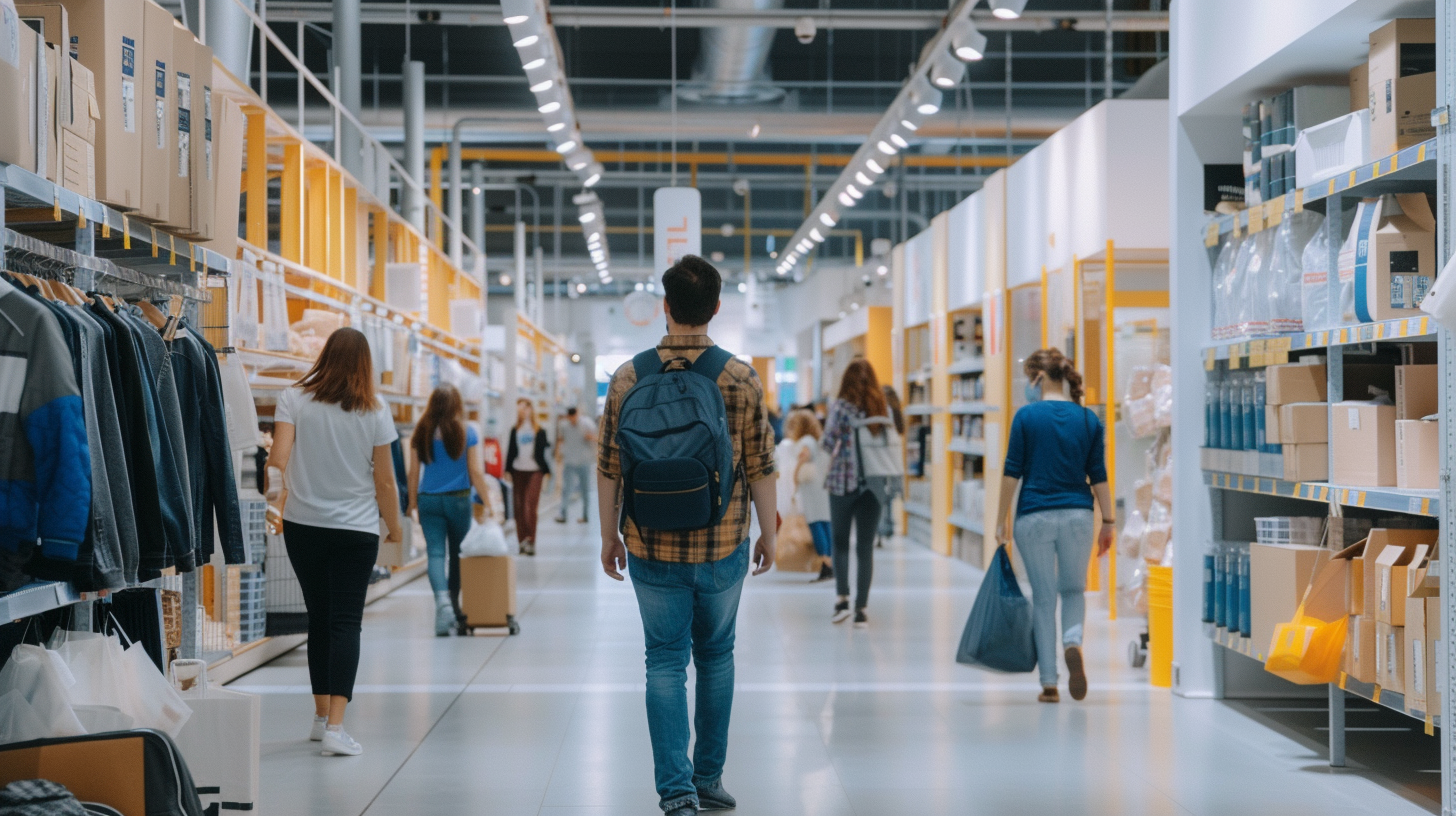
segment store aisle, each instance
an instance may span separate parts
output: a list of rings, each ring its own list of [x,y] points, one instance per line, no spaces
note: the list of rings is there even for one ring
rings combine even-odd
[[[915,814],[1341,814],[1418,814],[1427,812],[1355,771],[1332,772],[1314,747],[1284,736],[1219,702],[1176,699],[1125,666],[1125,647],[1136,623],[1110,624],[1102,614],[1089,623],[1090,696],[1084,703],[1038,704],[1033,677],[988,675],[953,663],[954,646],[973,597],[976,574],[966,565],[911,546],[881,552],[868,632],[828,623],[833,589],[795,573],[749,578],[739,625],[738,691],[725,785],[738,797],[741,814],[891,816]],[[324,758],[306,739],[311,711],[303,651],[297,651],[234,684],[264,694],[262,813],[274,816],[395,816],[426,814],[645,816],[658,813],[642,696],[642,635],[631,588],[606,579],[597,567],[594,528],[546,524],[537,559],[520,559],[521,636],[434,639],[427,584],[417,582],[367,609],[359,690],[346,725],[366,748],[362,758]]]

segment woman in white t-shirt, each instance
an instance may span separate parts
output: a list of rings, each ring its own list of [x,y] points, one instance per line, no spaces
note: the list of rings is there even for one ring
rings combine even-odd
[[[823,560],[817,581],[832,579],[834,575],[832,567],[832,537],[829,495],[824,486],[824,479],[828,471],[829,457],[819,444],[823,429],[811,410],[797,409],[790,413],[786,421],[786,436],[793,446],[792,474],[795,487],[794,502],[808,524],[816,552]]]
[[[512,479],[512,496],[517,535],[521,555],[535,556],[535,537],[537,526],[537,514],[543,480],[551,472],[545,455],[550,444],[537,419],[533,404],[529,400],[521,399],[517,402],[517,421],[509,441],[506,464]]]
[[[313,368],[296,385],[281,392],[275,412],[274,442],[269,459],[269,498],[282,505],[283,532],[290,561],[298,578],[309,617],[308,663],[316,710],[311,739],[322,742],[323,754],[350,755],[362,754],[362,747],[341,728],[345,709],[352,696],[359,658],[363,610],[370,577],[379,552],[381,518],[388,529],[388,542],[402,541],[398,497],[390,445],[398,437],[390,410],[375,396],[371,355],[365,336],[355,329],[342,328],[331,334]]]

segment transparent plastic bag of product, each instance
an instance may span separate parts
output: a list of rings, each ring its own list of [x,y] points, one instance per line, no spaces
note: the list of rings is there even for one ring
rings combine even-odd
[[[1342,243],[1338,258],[1339,290],[1339,322],[1346,324],[1359,322],[1356,305],[1356,267],[1358,243],[1363,232],[1367,233],[1378,228],[1382,217],[1382,199],[1364,199],[1358,204],[1350,231]],[[1362,225],[1366,226],[1368,230],[1362,230]]]
[[[1306,245],[1302,254],[1301,292],[1303,325],[1307,332],[1326,328],[1334,324],[1329,305],[1329,247],[1328,236],[1325,230],[1319,229]]]
[[[1285,215],[1276,233],[1269,271],[1269,277],[1273,287],[1270,291],[1270,328],[1275,333],[1304,332],[1302,299],[1303,251],[1323,223],[1323,216],[1315,211],[1306,210]]]
[[[1270,271],[1275,234],[1274,230],[1262,230],[1245,243],[1252,245],[1241,283],[1239,307],[1242,313],[1237,336],[1251,336],[1266,335],[1271,332],[1270,311],[1271,304],[1270,293],[1273,287]]]
[[[1252,235],[1240,241],[1233,263],[1228,273],[1227,292],[1228,307],[1227,314],[1227,329],[1223,339],[1232,339],[1241,336],[1248,317],[1248,308],[1245,299],[1246,282],[1256,253],[1256,242]]]
[[[1233,323],[1231,290],[1232,286],[1234,265],[1239,253],[1240,240],[1230,235],[1224,242],[1214,265],[1212,277],[1214,309],[1213,336],[1215,340],[1226,339],[1231,336],[1231,327]]]

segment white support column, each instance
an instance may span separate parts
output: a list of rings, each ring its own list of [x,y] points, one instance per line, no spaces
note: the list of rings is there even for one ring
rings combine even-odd
[[[404,85],[403,104],[404,120],[404,167],[414,182],[423,188],[425,173],[425,153],[424,138],[425,116],[425,67],[422,61],[408,61],[403,65]],[[404,184],[401,189],[405,217],[417,229],[424,233],[425,227],[426,197],[422,190],[418,192]]]
[[[246,12],[233,0],[201,0],[199,18],[191,20],[193,33],[213,50],[214,56],[226,69],[246,83],[251,71],[251,58],[254,36],[252,23]],[[255,8],[255,3],[250,0],[243,0],[249,8]]]
[[[515,224],[514,245],[515,271],[513,279],[514,294],[517,313],[529,314],[526,308],[526,226],[524,222],[518,220]]]
[[[470,222],[470,236],[477,249],[472,261],[474,270],[481,280],[485,281],[486,272],[485,233],[486,219],[484,181],[484,167],[477,161],[471,165],[471,184],[472,188]]]
[[[333,21],[333,49],[334,65],[339,79],[332,91],[346,109],[357,118],[361,113],[361,86],[362,78],[360,0],[336,0],[332,3]],[[351,123],[346,120],[340,124],[339,144],[336,151],[344,168],[356,178],[365,177],[361,135]]]

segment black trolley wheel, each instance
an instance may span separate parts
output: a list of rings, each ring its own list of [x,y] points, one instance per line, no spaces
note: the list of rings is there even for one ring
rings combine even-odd
[[[507,616],[507,624],[509,635],[514,636],[520,634],[520,625],[514,616]]]

